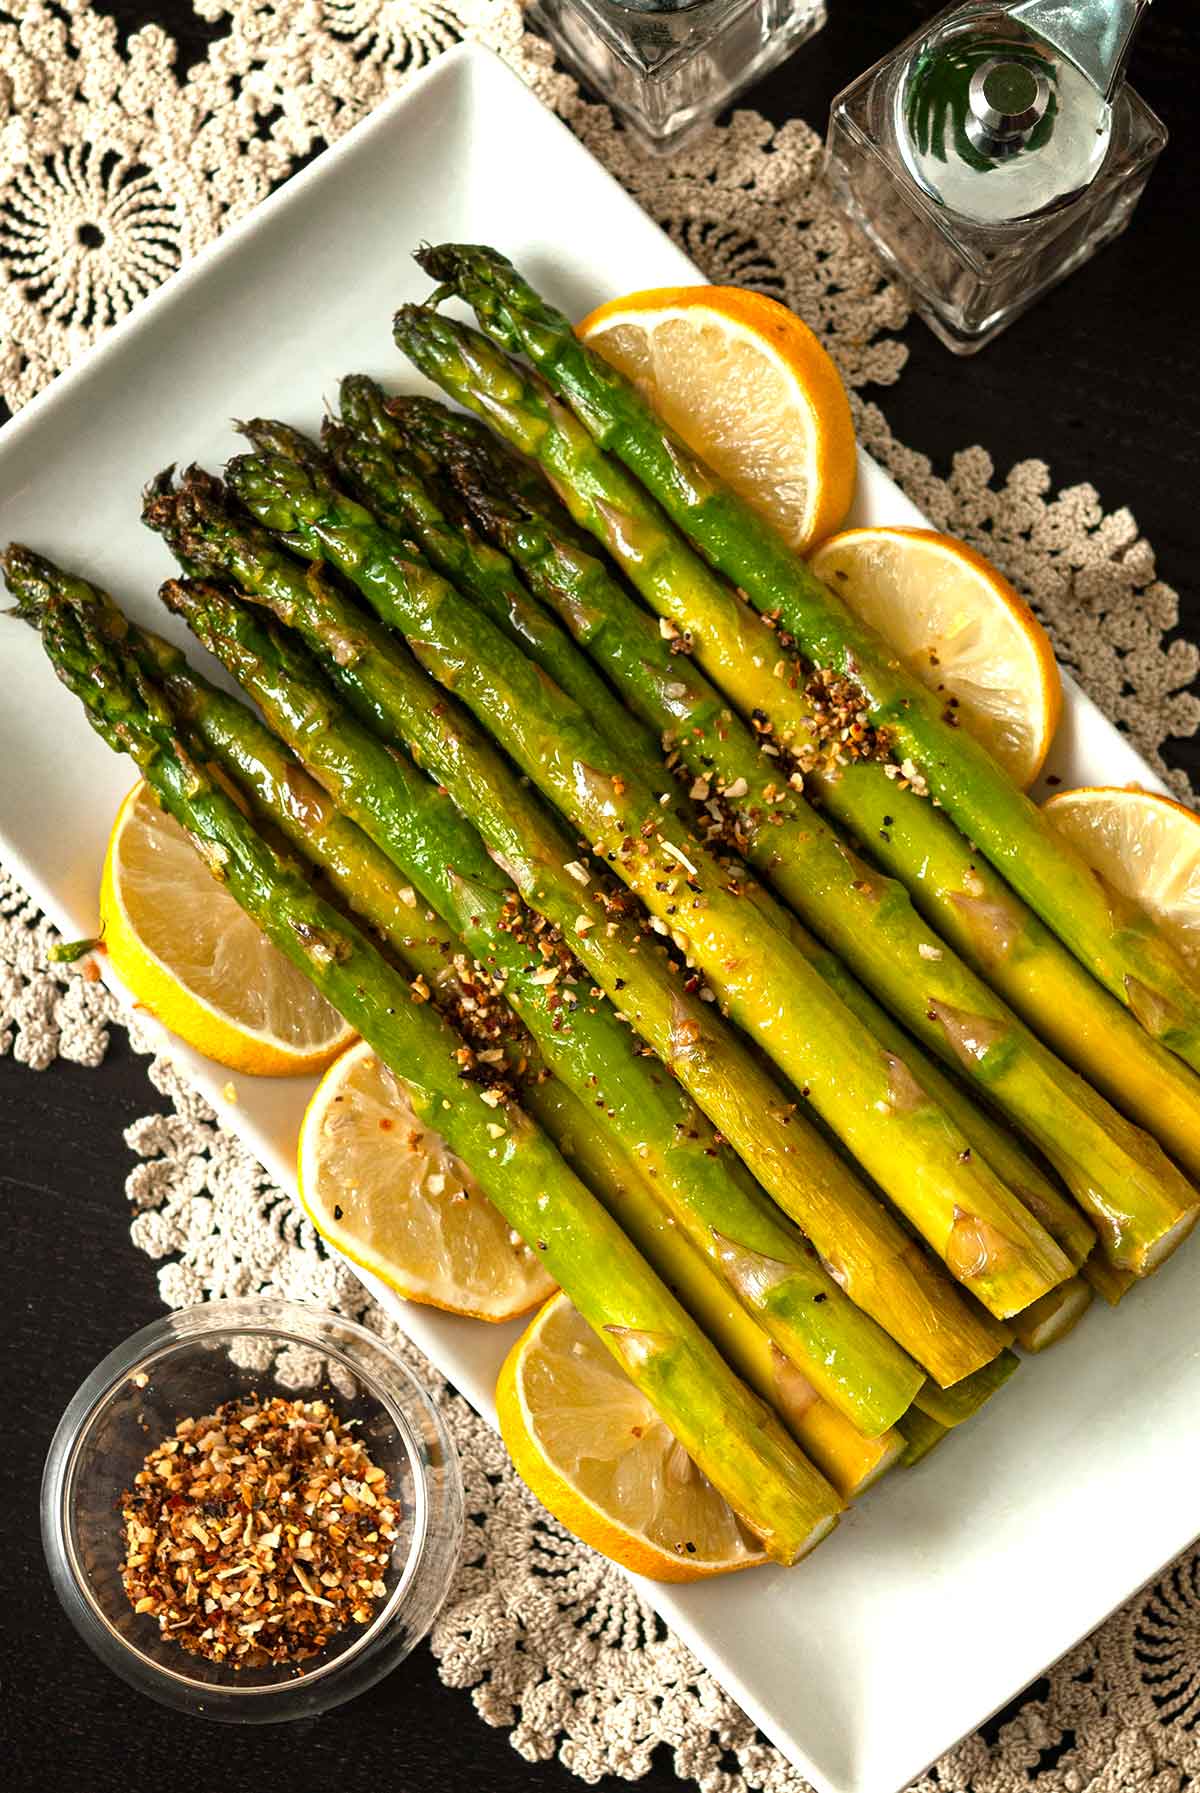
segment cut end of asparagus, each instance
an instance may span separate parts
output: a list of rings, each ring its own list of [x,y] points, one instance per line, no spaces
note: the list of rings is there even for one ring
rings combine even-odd
[[[840,1520],[840,1514],[832,1514],[818,1520],[791,1560],[793,1564],[800,1561],[814,1550],[836,1527]]]
[[[906,1442],[900,1429],[895,1429],[878,1442],[886,1446],[876,1463],[861,1479],[854,1490],[854,1498],[859,1499],[875,1485],[905,1457]]]
[[[1013,1319],[1012,1324],[1016,1339],[1023,1349],[1031,1353],[1040,1352],[1063,1338],[1073,1329],[1092,1302],[1094,1290],[1082,1277],[1076,1277],[1052,1291]]]
[[[1200,1204],[1184,1213],[1173,1226],[1147,1249],[1137,1271],[1139,1276],[1149,1276],[1168,1259],[1188,1237],[1200,1219]]]

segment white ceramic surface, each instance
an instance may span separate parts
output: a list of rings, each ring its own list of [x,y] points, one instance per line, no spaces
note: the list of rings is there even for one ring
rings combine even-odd
[[[677,1591],[646,1585],[644,1592],[800,1769],[828,1793],[891,1793],[1026,1684],[1191,1541],[1199,1528],[1200,1252],[1193,1247],[1118,1312],[1094,1311],[1071,1339],[1025,1370],[962,1434],[915,1471],[891,1476],[806,1564]],[[26,540],[109,587],[138,617],[180,637],[153,595],[171,568],[165,547],[138,524],[139,488],[164,463],[194,459],[217,467],[236,444],[227,419],[267,411],[314,428],[340,373],[357,368],[415,386],[389,339],[393,307],[428,290],[407,252],[422,239],[493,240],[573,315],[624,289],[697,279],[696,270],[560,125],[485,51],[454,50],[181,272],[0,432],[0,537]],[[32,633],[8,622],[0,634],[0,855],[69,937],[94,929],[97,881],[108,827],[131,770],[102,746],[51,674]],[[309,1084],[238,1078],[236,1106],[222,1096],[229,1075],[183,1050],[183,1068],[282,1185],[293,1188],[293,1147]],[[491,1416],[493,1379],[512,1332],[455,1320],[378,1292],[418,1344],[484,1414]],[[1159,782],[1074,687],[1050,769],[1068,782]],[[855,521],[919,521],[893,483],[864,459]],[[436,136],[439,167],[429,179],[429,144]],[[946,379],[966,378],[948,359]]]

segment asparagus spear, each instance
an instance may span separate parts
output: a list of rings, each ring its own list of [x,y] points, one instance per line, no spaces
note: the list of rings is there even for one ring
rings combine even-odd
[[[382,733],[406,740],[476,826],[533,909],[566,932],[590,975],[665,1062],[778,1203],[834,1264],[848,1293],[943,1384],[959,1380],[992,1359],[1007,1336],[973,1309],[810,1129],[766,1071],[660,954],[614,907],[608,890],[582,890],[565,856],[575,848],[466,715],[422,675],[408,654],[329,586],[304,574],[268,537],[222,509],[214,483],[194,473],[178,493],[162,488],[148,497],[147,518],[189,559],[231,573],[283,618],[304,629],[347,701]],[[337,747],[322,725],[306,728],[303,705],[294,721],[304,739],[302,757],[320,744]],[[384,804],[383,824],[393,830],[409,811]],[[364,797],[371,802],[375,789],[368,778]]]
[[[505,1111],[503,1136],[495,1139],[496,1111],[458,1076],[454,1030],[429,1007],[415,1004],[407,985],[354,924],[316,895],[303,871],[271,848],[239,808],[180,745],[173,716],[160,693],[131,661],[124,662],[56,598],[36,617],[47,655],[109,746],[129,753],[164,806],[189,833],[208,866],[269,937],[363,1035],[402,1082],[418,1114],[443,1134],[494,1203],[543,1260],[604,1344],[710,1479],[777,1561],[795,1562],[836,1524],[840,1499],[798,1450],[776,1419],[742,1383],[532,1121],[514,1106]]]
[[[616,742],[633,739],[646,751],[654,750],[654,736],[632,716],[599,673],[575,653],[562,628],[531,597],[515,573],[507,556],[448,519],[417,469],[396,458],[387,527],[415,544],[430,563],[467,593],[502,630],[553,677],[593,719],[597,727]],[[276,420],[257,419],[238,426],[258,449],[320,466],[323,459],[303,434]],[[351,382],[343,382],[342,403],[354,405],[357,395]]]
[[[869,1317],[851,1304],[802,1240],[773,1209],[680,1089],[637,1051],[609,1003],[577,992],[571,960],[550,933],[536,934],[513,901],[511,887],[462,818],[413,767],[338,709],[305,655],[213,587],[195,581],[164,587],[164,596],[242,683],[351,820],[360,824],[503,985],[504,996],[529,1027],[555,1073],[591,1108],[641,1166],[677,1225],[805,1377],[867,1433],[877,1436],[908,1404],[922,1380],[920,1372]]]
[[[1138,1120],[1195,1174],[1200,1175],[1200,1082],[1105,993],[899,769],[854,757],[856,746],[829,751],[789,644],[717,580],[622,470],[605,457],[573,415],[544,394],[535,378],[499,355],[484,337],[427,309],[411,307],[397,315],[397,338],[423,372],[546,469],[577,522],[605,544],[650,606],[681,631],[716,685],[754,720],[766,743],[802,768],[805,784],[832,816],[854,831],[880,865],[906,884],[915,902],[937,930],[1065,1060],[1074,1064],[1120,1108]],[[428,420],[420,401],[403,401],[403,416]],[[1161,1258],[1187,1228],[1154,1249]]]
[[[920,1086],[905,1064],[881,1050],[790,941],[781,912],[763,889],[733,876],[669,811],[670,796],[644,775],[636,755],[622,752],[487,619],[436,574],[405,557],[403,544],[315,469],[275,457],[239,457],[229,466],[229,482],[253,514],[310,558],[325,560],[353,582],[381,617],[407,636],[424,665],[475,712],[528,776],[578,829],[703,972],[733,1019],[754,1037],[962,1281],[1000,1318],[1019,1310],[1071,1273],[1069,1260]]]
[[[861,690],[876,724],[887,727],[949,814],[1042,919],[1154,1036],[1200,1070],[1200,979],[1145,914],[1107,888],[978,742],[947,719],[939,696],[906,671],[883,639],[816,578],[763,518],[712,473],[661,420],[635,387],[577,339],[567,318],[543,302],[506,259],[485,247],[445,245],[421,250],[416,258],[427,273],[472,305],[484,330],[505,348],[525,354],[567,401],[601,448],[611,450],[626,464],[689,540],[764,614],[776,615],[814,665],[835,669]]]

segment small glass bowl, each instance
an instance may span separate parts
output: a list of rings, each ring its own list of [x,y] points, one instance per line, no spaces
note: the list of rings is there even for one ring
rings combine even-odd
[[[250,1298],[206,1303],[169,1314],[131,1337],[101,1362],[71,1400],[52,1441],[43,1476],[41,1507],[43,1541],[55,1591],[76,1628],[102,1661],[135,1687],[168,1706],[223,1721],[260,1724],[312,1716],[365,1691],[403,1659],[431,1627],[457,1566],[463,1530],[462,1486],[454,1444],[436,1409],[400,1360],[376,1335],[330,1312],[280,1299]],[[156,1620],[133,1612],[120,1577],[125,1544],[120,1502],[147,1455],[185,1417],[209,1414],[225,1400],[255,1395],[328,1400],[344,1421],[351,1420],[402,1507],[402,1524],[377,1610],[368,1624],[346,1626],[321,1653],[297,1665],[238,1670],[194,1655],[160,1634]]]

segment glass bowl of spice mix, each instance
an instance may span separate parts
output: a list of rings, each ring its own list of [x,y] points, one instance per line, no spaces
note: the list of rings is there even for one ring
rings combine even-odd
[[[211,1302],[169,1314],[111,1352],[80,1388],[60,1422],[48,1456],[42,1486],[42,1534],[55,1590],[74,1625],[103,1661],[133,1685],[165,1704],[216,1719],[254,1724],[311,1716],[365,1691],[407,1655],[433,1622],[457,1565],[464,1520],[455,1446],[437,1409],[393,1351],[373,1333],[332,1313],[275,1298]]]

